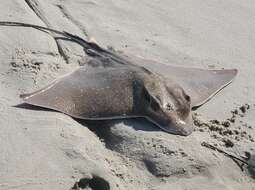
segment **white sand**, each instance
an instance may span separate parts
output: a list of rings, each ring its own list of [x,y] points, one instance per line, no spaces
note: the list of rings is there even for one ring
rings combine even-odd
[[[200,114],[199,119],[207,122],[212,119],[223,121],[231,117],[231,111],[247,103],[251,106],[243,116],[236,115],[236,122],[229,127],[230,131],[238,130],[238,135],[222,135],[205,127],[204,132],[200,132],[198,127],[194,133],[187,137],[176,136],[159,131],[149,123],[133,120],[96,124],[97,133],[91,132],[86,126],[61,113],[50,111],[17,108],[13,106],[23,102],[19,99],[19,94],[41,88],[52,80],[75,69],[84,54],[82,48],[75,43],[57,40],[68,59],[69,65],[59,53],[55,40],[48,34],[30,28],[10,27],[0,26],[0,167],[0,190],[15,189],[21,190],[44,189],[66,190],[71,188],[82,178],[91,179],[90,189],[99,190],[108,189],[107,182],[111,189],[167,190],[172,189],[182,190],[227,189],[240,189],[255,190],[255,182],[247,171],[242,171],[235,162],[223,155],[201,146],[202,141],[210,142],[229,152],[242,155],[246,151],[254,154],[255,124],[255,21],[255,1],[242,1],[232,0],[218,1],[202,0],[184,1],[110,0],[106,1],[60,0],[26,0],[35,6],[33,11],[25,1],[13,0],[0,2],[0,21],[10,21],[30,23],[52,27],[59,30],[65,30],[88,39],[92,37],[103,47],[111,46],[125,53],[137,55],[174,65],[191,66],[203,68],[236,68],[240,71],[234,82],[210,101],[196,111]],[[235,145],[227,149],[222,141],[229,138]],[[106,180],[97,180],[96,175]]]

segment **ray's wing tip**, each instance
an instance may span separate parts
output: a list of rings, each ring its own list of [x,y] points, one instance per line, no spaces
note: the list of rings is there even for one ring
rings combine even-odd
[[[235,77],[238,73],[238,69],[232,69],[232,70],[234,74]]]
[[[238,73],[238,69],[232,68],[234,69],[227,69],[215,70],[223,73],[230,73],[234,75],[236,75]]]
[[[228,75],[230,76],[230,80],[232,81],[237,75],[238,73],[238,69],[227,69],[225,70]],[[223,69],[223,71],[224,71],[224,70]]]
[[[227,70],[231,76],[232,81],[235,77],[236,77],[238,73],[238,69],[234,69],[236,68],[232,69],[229,69]]]
[[[226,70],[225,71],[230,73],[234,76],[236,76],[238,73],[238,69],[234,69],[236,68],[233,69],[223,69],[223,71]]]
[[[210,70],[213,71],[214,74],[219,75],[224,75],[228,76],[232,79],[236,77],[238,73],[238,69],[234,69],[236,68],[232,69],[228,69],[214,70]]]

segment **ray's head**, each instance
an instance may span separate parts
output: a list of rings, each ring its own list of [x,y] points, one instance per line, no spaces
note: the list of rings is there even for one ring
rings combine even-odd
[[[146,113],[148,114],[148,118],[151,120],[163,130],[170,133],[174,134],[187,136],[192,133],[193,129],[194,129],[190,111],[191,111],[191,99],[189,95],[185,93],[185,91],[178,85],[174,83],[170,83],[166,84],[159,81],[153,88],[148,89],[143,93],[144,98],[147,102],[146,109]]]

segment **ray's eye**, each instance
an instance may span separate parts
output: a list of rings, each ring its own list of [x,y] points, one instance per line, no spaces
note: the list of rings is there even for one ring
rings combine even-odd
[[[160,106],[156,100],[152,99],[151,102],[151,107],[154,111],[158,111],[160,108]]]
[[[144,89],[144,99],[148,102],[150,106],[154,111],[158,111],[160,108],[160,104],[156,101],[158,100],[156,100],[152,97],[151,96],[148,92],[148,91]]]
[[[144,92],[144,96],[145,100],[149,103],[151,102],[151,98],[148,92],[146,92],[148,91],[144,89],[143,92]]]
[[[190,102],[191,100],[190,96],[186,94],[184,90],[182,90],[182,94],[184,98],[187,102]]]
[[[155,99],[156,98],[161,104],[162,102],[160,96],[156,95]]]
[[[188,103],[189,102],[191,101],[190,96],[189,96],[185,94],[184,95],[184,96]]]

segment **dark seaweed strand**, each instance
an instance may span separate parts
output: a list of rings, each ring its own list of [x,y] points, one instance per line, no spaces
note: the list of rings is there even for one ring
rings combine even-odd
[[[10,22],[0,21],[0,25],[7,26],[14,26],[27,27],[36,28],[34,29],[49,31],[63,36],[77,43],[82,46],[85,50],[87,54],[104,57],[108,57],[119,63],[124,64],[132,64],[127,60],[126,60],[122,57],[118,55],[112,53],[112,52],[102,48],[96,44],[94,43],[89,42],[76,35],[74,35],[65,31],[62,32],[51,28],[40,26],[32,24],[23,23],[19,22]]]
[[[248,165],[249,167],[249,163],[244,160],[237,157],[229,153],[228,153],[221,149],[217,148],[217,147],[205,142],[202,142],[201,145],[212,150],[219,151],[217,152],[222,153],[224,154],[230,158],[234,160],[237,160],[243,163],[244,164]]]

